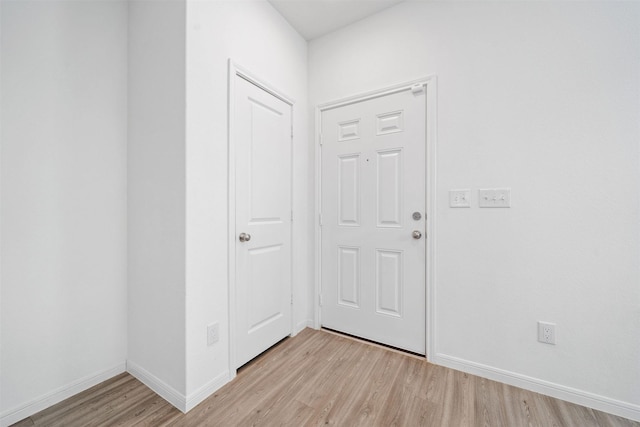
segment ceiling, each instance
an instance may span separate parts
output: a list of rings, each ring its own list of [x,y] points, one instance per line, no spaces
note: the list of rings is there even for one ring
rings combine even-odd
[[[311,40],[355,22],[401,2],[402,0],[268,0],[279,13],[307,40]]]

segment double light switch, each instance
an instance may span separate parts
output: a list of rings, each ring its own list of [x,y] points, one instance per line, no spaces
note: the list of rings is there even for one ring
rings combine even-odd
[[[471,201],[471,190],[467,189],[463,189],[459,190],[449,190],[449,203],[450,207],[455,208],[469,208]]]

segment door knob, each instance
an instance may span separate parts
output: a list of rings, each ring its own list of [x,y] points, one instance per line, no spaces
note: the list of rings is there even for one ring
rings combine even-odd
[[[416,230],[415,229],[412,233],[412,237],[415,239],[420,239],[422,237],[422,233],[420,231]]]
[[[239,238],[239,239],[241,242],[245,242],[250,241],[251,237],[251,235],[243,232],[244,233],[240,233]]]

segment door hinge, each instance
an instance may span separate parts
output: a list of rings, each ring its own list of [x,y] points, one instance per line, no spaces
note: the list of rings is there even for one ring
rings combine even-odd
[[[322,214],[319,214],[319,225],[321,226],[323,225],[322,218]]]
[[[293,305],[293,295],[291,295],[290,304]]]
[[[293,126],[291,128],[291,138],[295,137],[294,136],[294,133]]]
[[[323,144],[323,136],[321,132],[318,136],[319,141],[319,145],[322,146]]]
[[[291,210],[291,213],[290,218],[292,222],[293,220],[293,210]]]
[[[318,296],[319,306],[322,306],[322,294],[319,294]]]

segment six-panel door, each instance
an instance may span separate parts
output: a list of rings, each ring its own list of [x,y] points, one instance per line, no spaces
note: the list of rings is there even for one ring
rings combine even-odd
[[[322,267],[322,293],[321,322],[323,326],[425,355],[425,199],[425,137],[426,109],[424,91],[414,94],[410,89],[400,92],[322,111]],[[413,219],[416,212],[420,214],[420,219]]]

